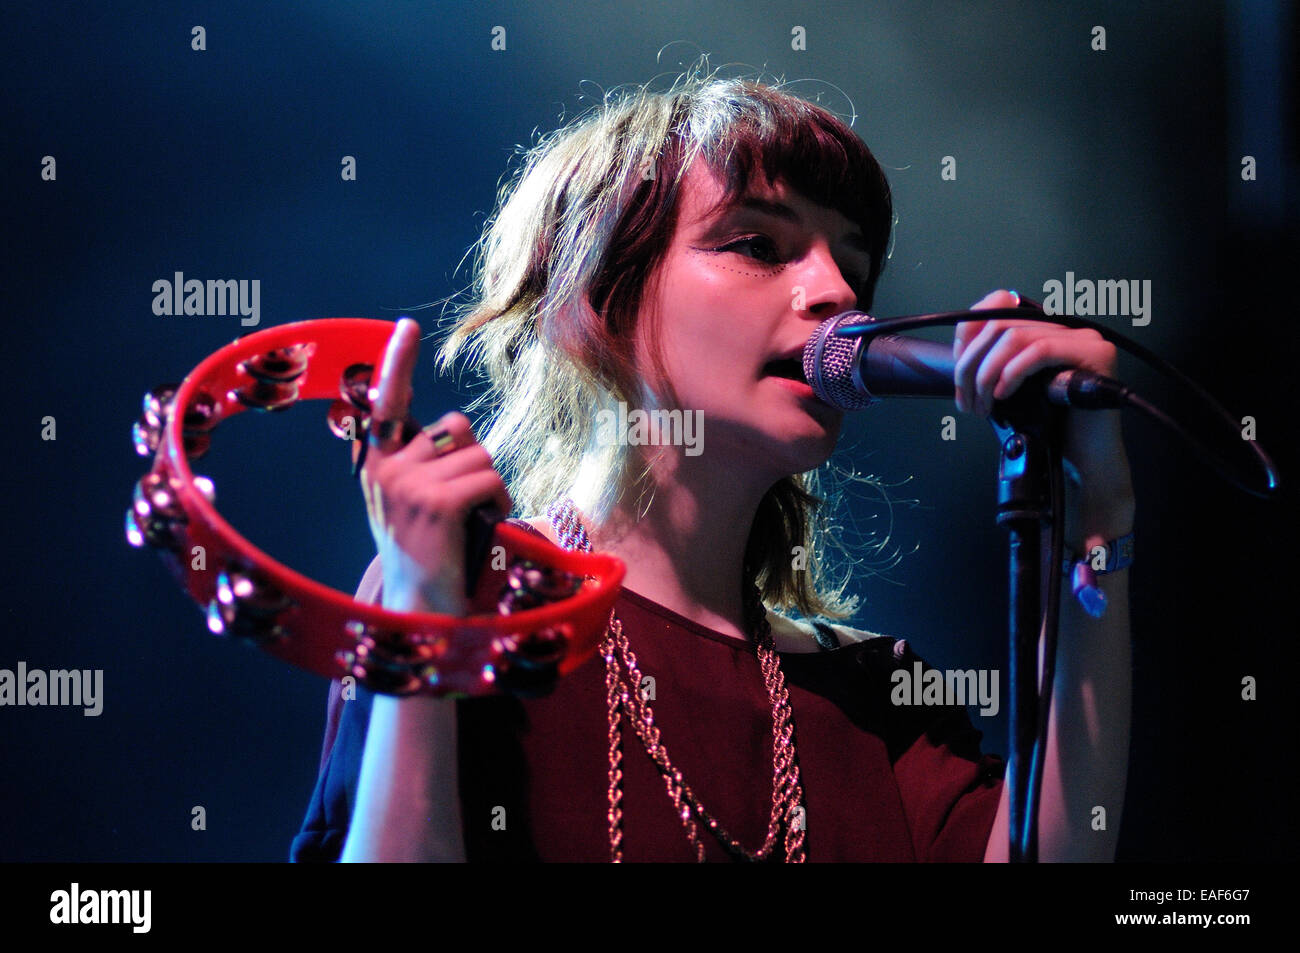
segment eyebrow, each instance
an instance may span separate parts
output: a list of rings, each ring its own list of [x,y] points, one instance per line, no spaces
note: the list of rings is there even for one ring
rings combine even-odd
[[[803,226],[803,220],[793,208],[781,202],[750,195],[733,202],[723,208],[723,214],[729,214],[741,210],[755,211],[788,221],[796,225]],[[869,256],[870,258],[870,248],[861,232],[854,231],[847,234],[841,239],[844,244]]]

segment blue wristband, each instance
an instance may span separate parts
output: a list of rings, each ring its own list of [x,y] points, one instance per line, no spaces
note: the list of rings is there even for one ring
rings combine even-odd
[[[1134,556],[1134,535],[1131,531],[1128,535],[1103,543],[1104,552],[1082,558],[1067,549],[1062,569],[1064,573],[1070,576],[1072,592],[1085,611],[1094,618],[1100,618],[1105,612],[1107,601],[1104,593],[1097,584],[1097,575],[1123,570],[1132,564]]]
[[[1091,551],[1085,555],[1076,554],[1067,548],[1065,552],[1062,569],[1066,573],[1070,573],[1074,564],[1084,561],[1094,573],[1100,575],[1127,569],[1134,561],[1134,534],[1131,532],[1124,536],[1110,540],[1103,544],[1105,552],[1103,557],[1100,553],[1095,557]]]

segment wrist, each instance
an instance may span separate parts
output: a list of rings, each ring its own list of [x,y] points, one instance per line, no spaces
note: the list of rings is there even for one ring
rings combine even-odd
[[[1064,535],[1066,553],[1063,567],[1064,582],[1087,614],[1097,620],[1106,612],[1107,598],[1100,584],[1105,575],[1124,571],[1131,564],[1134,554],[1133,530],[1136,506],[1130,484],[1125,481],[1103,491],[1078,484],[1067,488]]]
[[[1064,526],[1064,538],[1066,546],[1078,552],[1085,552],[1093,546],[1128,535],[1134,528],[1136,505],[1132,494],[1114,494],[1102,499],[1094,498],[1090,501],[1071,500],[1067,492]]]
[[[1126,569],[1133,563],[1135,544],[1134,534],[1130,532],[1109,538],[1098,535],[1089,536],[1083,548],[1067,547],[1061,568],[1066,584],[1087,613],[1095,618],[1100,618],[1106,610],[1107,599],[1097,580],[1100,575],[1116,573]]]

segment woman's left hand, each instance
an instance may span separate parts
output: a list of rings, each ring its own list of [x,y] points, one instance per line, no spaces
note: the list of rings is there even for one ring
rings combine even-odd
[[[1001,319],[963,322],[956,326],[954,342],[956,402],[959,410],[989,416],[994,401],[1010,397],[1028,377],[1048,367],[1066,365],[1116,377],[1118,350],[1093,329],[1073,329],[1050,323]],[[1121,524],[1132,519],[1133,487],[1121,431],[1119,410],[1072,410],[1067,411],[1064,457],[1074,467],[1080,479],[1078,510],[1095,518],[1088,521]],[[1020,299],[1010,291],[994,291],[972,306],[973,310],[1017,307]]]

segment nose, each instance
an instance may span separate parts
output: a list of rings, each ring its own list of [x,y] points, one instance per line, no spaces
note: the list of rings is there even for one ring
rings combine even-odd
[[[812,244],[802,261],[797,276],[797,284],[803,287],[804,311],[811,317],[819,320],[857,308],[857,290],[845,277],[825,241],[820,239]]]

